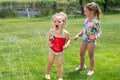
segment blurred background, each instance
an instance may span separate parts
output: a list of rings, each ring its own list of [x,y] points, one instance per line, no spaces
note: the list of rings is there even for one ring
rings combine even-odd
[[[53,14],[57,12],[63,11],[67,13],[68,14],[76,16],[79,14],[83,14],[84,13],[83,11],[83,7],[86,3],[91,2],[96,2],[101,8],[103,13],[120,13],[120,0],[0,0],[0,18],[15,17],[39,17],[48,16]]]

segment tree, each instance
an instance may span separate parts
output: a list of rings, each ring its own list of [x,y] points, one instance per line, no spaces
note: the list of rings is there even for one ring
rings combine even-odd
[[[80,10],[81,10],[81,14],[84,14],[84,9],[83,4],[83,0],[79,0]]]
[[[87,3],[90,3],[92,1],[90,0],[86,0]]]
[[[108,0],[104,0],[103,6],[104,10],[104,12],[108,12]]]

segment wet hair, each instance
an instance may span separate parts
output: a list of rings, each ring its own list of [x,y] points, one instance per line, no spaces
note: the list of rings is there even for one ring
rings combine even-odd
[[[60,13],[57,13],[52,16],[52,21],[56,16],[60,16],[63,17],[63,22],[66,23],[67,19],[67,14],[63,12],[58,12]]]
[[[99,7],[95,2],[90,2],[92,3],[87,3],[89,4],[85,5],[85,9],[86,7],[89,11],[93,11],[95,16],[95,18],[96,16],[99,21],[100,19],[101,11]]]

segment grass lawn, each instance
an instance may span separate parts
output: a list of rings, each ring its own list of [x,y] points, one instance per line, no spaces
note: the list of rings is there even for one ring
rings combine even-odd
[[[25,2],[38,1],[56,1],[54,0],[8,0],[11,1],[21,2]],[[9,1],[7,0],[0,0],[0,2]]]
[[[0,80],[44,80],[45,70],[48,58],[47,56],[48,52],[48,46],[46,42],[48,31],[52,26],[51,25],[51,18],[47,17],[49,18],[36,18],[26,19],[22,18],[6,19],[0,19]],[[76,42],[75,43],[72,39],[82,28],[83,21],[84,19],[83,17],[79,18],[68,18],[67,25],[66,29],[69,31],[71,39],[71,43],[68,49],[65,51],[63,65],[64,70],[63,75],[63,79],[66,80],[120,80],[120,34],[119,36],[120,30],[120,17],[119,13],[114,15],[103,15],[101,21],[102,30],[102,34],[101,38],[97,41],[97,46],[95,52],[95,73],[91,76],[87,76],[86,74],[89,68],[89,58],[87,53],[85,57],[86,58],[85,63],[86,64],[88,68],[84,71],[74,71],[74,70],[79,64],[79,46],[81,42],[81,38]],[[52,80],[57,80],[57,75],[56,60],[52,68],[51,72],[51,76]]]
[[[65,3],[69,2],[66,0],[0,0],[0,2],[10,1],[23,2],[28,2],[41,1],[55,1]],[[76,0],[72,0],[70,1],[74,1]]]

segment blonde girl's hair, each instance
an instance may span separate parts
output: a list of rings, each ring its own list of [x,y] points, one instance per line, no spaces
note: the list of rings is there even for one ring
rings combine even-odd
[[[99,21],[100,19],[101,11],[99,7],[95,2],[90,2],[92,3],[87,3],[89,4],[85,5],[85,9],[86,7],[89,11],[93,11],[95,16],[95,18],[96,16]]]
[[[67,14],[63,12],[60,12],[59,14],[64,17],[64,21],[66,24],[67,18]]]
[[[67,14],[63,12],[58,12],[60,13],[57,13],[52,16],[52,20],[53,20],[55,16],[62,16],[63,18],[63,22],[66,23],[67,19]]]

